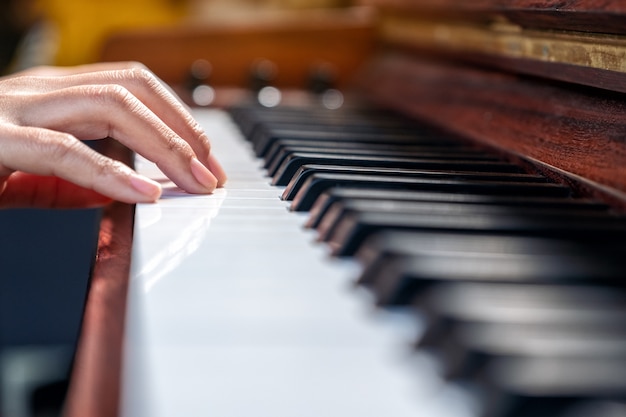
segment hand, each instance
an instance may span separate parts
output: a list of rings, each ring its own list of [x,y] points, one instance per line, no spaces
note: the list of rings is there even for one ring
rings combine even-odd
[[[158,183],[140,175],[121,162],[104,156],[87,146],[82,141],[111,137],[152,161],[178,186],[190,193],[209,193],[226,182],[226,175],[210,149],[210,141],[185,106],[168,87],[142,65],[135,63],[105,63],[69,68],[42,67],[0,79],[0,207],[32,206],[43,207],[68,207],[101,205],[112,199],[130,203],[155,202],[162,192]]]

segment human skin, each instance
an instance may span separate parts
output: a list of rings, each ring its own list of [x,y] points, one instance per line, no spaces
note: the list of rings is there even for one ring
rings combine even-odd
[[[225,183],[226,174],[211,151],[208,137],[179,98],[147,68],[138,62],[96,64],[72,67],[40,67],[0,78],[0,207],[89,207],[102,205],[112,200],[130,203],[147,203],[157,201],[162,191],[158,183],[140,175],[123,163],[98,153],[82,141],[113,138],[154,163],[178,186],[189,193],[200,194],[210,193]]]

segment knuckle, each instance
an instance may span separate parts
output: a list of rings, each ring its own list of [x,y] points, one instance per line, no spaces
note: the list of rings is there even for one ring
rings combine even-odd
[[[140,86],[148,87],[154,91],[162,86],[156,76],[149,70],[145,67],[134,67],[124,71],[124,76],[132,82]]]
[[[97,153],[93,152],[83,152],[82,146],[85,146],[77,140],[72,143],[67,144],[64,151],[60,151],[58,158],[65,158],[67,166],[75,166],[79,164],[86,167],[86,177],[82,179],[86,184],[90,184],[94,185],[100,182],[103,178],[120,177],[127,175],[128,168],[120,162]]]
[[[106,103],[122,104],[126,104],[134,98],[128,89],[118,84],[108,84],[104,85],[88,86],[86,93],[89,97]]]
[[[202,133],[198,136],[197,141],[198,144],[197,149],[198,149],[197,154],[202,158],[207,158],[211,152],[211,144],[207,135]]]
[[[110,177],[115,176],[125,176],[127,171],[121,163],[112,159],[106,157],[102,155],[100,155],[96,158],[93,173],[94,178],[100,178],[108,176]]]
[[[140,69],[147,70],[148,72],[148,68],[146,65],[139,61],[127,61],[125,64],[126,67],[130,69]]]
[[[173,152],[178,154],[191,155],[191,150],[188,144],[172,132],[164,132],[165,142],[168,152]]]
[[[198,140],[203,148],[208,152],[210,152],[211,148],[211,143],[207,135],[203,133],[203,134],[200,135]]]
[[[58,134],[45,137],[37,141],[43,148],[43,154],[48,155],[51,160],[58,161],[65,161],[68,159],[75,158],[81,144],[79,141],[70,134],[64,133],[58,133]]]
[[[41,133],[32,138],[32,142],[38,149],[37,154],[45,156],[46,163],[45,164],[52,175],[58,175],[63,171],[64,167],[71,166],[75,166],[75,163],[80,159],[82,143],[69,133],[56,132],[52,133],[48,132],[45,134]]]
[[[95,100],[98,100],[103,106],[103,108],[110,108],[110,106],[123,109],[123,111],[135,114],[142,111],[143,107],[144,107],[140,100],[135,97],[126,87],[118,84],[106,84],[108,85],[96,86],[92,86],[87,94]]]
[[[119,173],[124,173],[120,163],[95,152],[91,152],[82,142],[70,134],[60,132],[54,135],[47,135],[41,138],[38,142],[42,148],[42,154],[46,155],[50,161],[54,161],[54,165],[59,167],[70,166],[74,166],[78,163],[91,165],[95,176],[106,175],[115,175]]]

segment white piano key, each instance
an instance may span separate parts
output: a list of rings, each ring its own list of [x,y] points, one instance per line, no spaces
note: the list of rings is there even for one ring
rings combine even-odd
[[[203,110],[196,113],[212,139],[214,151],[230,175],[226,187],[209,196],[191,196],[173,187],[152,164],[139,158],[136,169],[165,183],[164,197],[155,205],[137,205],[128,302],[122,387],[121,417],[212,416],[235,417],[320,417],[368,417],[393,416],[462,417],[472,415],[465,399],[439,382],[427,361],[413,353],[410,345],[420,327],[412,315],[380,311],[373,308],[367,294],[352,285],[359,266],[352,262],[328,259],[327,248],[314,242],[312,232],[301,229],[305,218],[287,211],[288,204],[279,200],[280,190],[271,187],[246,143],[224,112]]]

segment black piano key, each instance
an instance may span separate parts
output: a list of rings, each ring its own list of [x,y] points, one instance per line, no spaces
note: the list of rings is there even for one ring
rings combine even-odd
[[[345,159],[345,156],[354,157],[358,156],[383,158],[399,158],[421,160],[469,161],[492,162],[498,161],[497,157],[482,152],[474,151],[455,151],[451,150],[437,151],[431,151],[423,149],[418,151],[410,151],[407,149],[389,149],[383,150],[364,147],[358,150],[352,149],[329,149],[329,150],[317,148],[313,149],[294,149],[287,151],[277,157],[267,169],[268,175],[273,177],[277,174],[279,170],[285,170],[289,164],[288,162],[296,155],[300,157],[304,155],[317,155],[324,154],[330,157]]]
[[[273,131],[260,134],[255,138],[249,138],[252,143],[255,154],[260,157],[264,157],[267,153],[274,143],[282,139],[295,140],[302,140],[322,142],[348,142],[371,143],[378,143],[414,145],[432,145],[441,146],[448,143],[453,144],[459,143],[441,136],[434,136],[426,134],[421,135],[412,131],[387,133],[382,138],[380,133],[364,132],[324,131],[320,131],[296,129],[291,130],[281,129],[274,129]]]
[[[382,167],[404,169],[461,171],[483,171],[519,173],[521,169],[515,165],[503,162],[491,160],[484,161],[480,160],[430,159],[425,158],[400,156],[390,157],[370,155],[340,155],[300,152],[289,155],[273,175],[272,185],[286,186],[301,166],[313,164],[324,165],[337,165],[369,167]]]
[[[514,214],[488,214],[475,213],[470,216],[454,215],[410,213],[411,214],[395,213],[391,215],[383,213],[351,213],[342,217],[327,240],[335,256],[352,256],[364,239],[375,232],[386,229],[477,234],[559,237],[582,241],[592,241],[596,242],[607,240],[616,242],[626,238],[626,221],[622,218],[607,216],[587,216],[567,215],[567,211],[556,214],[543,213],[521,216]]]
[[[476,382],[483,399],[483,407],[478,417],[547,417],[563,415],[575,402],[598,401],[622,401],[626,396],[626,358],[602,357],[574,358],[558,356],[538,356],[504,359],[500,359],[489,365]]]
[[[475,324],[483,324],[488,325],[502,323],[524,326],[533,325],[558,326],[563,328],[580,327],[609,329],[615,327],[622,328],[622,324],[626,319],[626,293],[620,287],[595,285],[591,282],[595,275],[591,274],[588,282],[583,285],[523,284],[515,284],[499,282],[487,284],[483,283],[455,283],[432,287],[421,296],[414,299],[415,307],[425,319],[425,329],[418,341],[418,347],[431,349],[446,339],[452,330]]]
[[[334,232],[335,228],[342,220],[346,216],[362,213],[376,213],[393,215],[397,214],[446,215],[464,216],[469,219],[475,215],[484,215],[521,217],[541,215],[563,217],[576,217],[584,220],[603,219],[607,217],[606,213],[599,212],[595,210],[589,210],[584,206],[580,208],[569,207],[565,209],[539,205],[530,206],[500,205],[496,204],[460,203],[452,204],[445,202],[386,201],[374,201],[366,199],[351,199],[351,200],[335,202],[328,210],[317,226],[318,240],[327,241]]]
[[[300,167],[293,176],[283,192],[281,198],[288,201],[293,200],[308,178],[314,174],[320,173],[329,174],[352,174],[373,176],[429,178],[443,178],[465,180],[480,180],[534,183],[548,181],[543,175],[512,172],[494,172],[489,170],[483,171],[478,170],[474,171],[436,170],[413,169],[393,168],[373,166],[368,167],[347,165],[326,165],[308,164]]]
[[[485,234],[443,233],[423,231],[393,230],[384,230],[365,239],[355,255],[362,266],[362,272],[357,282],[362,285],[369,285],[384,274],[379,274],[379,267],[388,259],[399,259],[415,255],[422,256],[429,253],[454,255],[477,254],[518,254],[523,255],[564,254],[575,257],[600,259],[602,264],[616,270],[620,270],[621,260],[626,254],[626,242],[616,243],[608,241],[604,242],[581,242],[565,239],[525,236],[514,236]]]
[[[364,129],[367,123],[378,126],[407,125],[407,120],[394,115],[384,115],[369,111],[356,112],[352,109],[348,110],[330,110],[322,108],[309,108],[305,111],[294,108],[282,107],[269,109],[261,107],[246,107],[244,108],[231,108],[230,113],[246,137],[253,136],[257,127],[265,128],[265,126],[297,126],[309,129],[315,129],[318,125],[329,126],[357,125]],[[363,117],[367,117],[369,121],[365,122]]]
[[[316,130],[336,130],[341,129],[352,132],[361,132],[365,131],[378,132],[408,131],[427,132],[434,132],[434,129],[412,120],[393,113],[385,113],[374,111],[370,109],[346,109],[330,110],[319,107],[309,111],[299,111],[284,107],[268,110],[260,109],[252,114],[248,114],[250,122],[255,123],[269,129],[274,128],[279,128]]]
[[[534,255],[530,254],[464,253],[434,253],[425,250],[421,255],[417,254],[409,256],[388,256],[381,259],[376,266],[377,275],[368,277],[370,281],[369,285],[379,305],[405,305],[434,285],[458,282],[479,283],[551,283],[567,285],[590,281],[596,284],[624,285],[623,272],[619,263],[615,260],[608,264],[598,259],[589,259],[573,254],[554,254]]]
[[[235,120],[242,128],[242,132],[248,137],[254,136],[256,128],[266,129],[271,128],[310,130],[327,130],[340,128],[349,131],[383,131],[387,132],[394,131],[419,131],[424,132],[431,130],[408,119],[393,114],[361,109],[331,110],[320,108],[312,108],[305,111],[284,107],[268,109],[258,107],[254,109],[230,109]]]
[[[440,372],[446,380],[470,380],[480,377],[480,373],[493,362],[502,359],[511,359],[538,356],[558,356],[584,359],[596,356],[606,358],[626,359],[626,331],[621,320],[624,316],[616,316],[615,320],[595,326],[591,326],[572,324],[568,326],[537,323],[520,325],[516,323],[501,322],[497,323],[473,323],[451,329],[435,348],[440,365]]]
[[[550,183],[536,183],[489,181],[467,181],[443,179],[434,179],[395,177],[380,177],[364,175],[352,175],[315,173],[308,178],[294,198],[290,207],[291,211],[308,211],[313,205],[320,194],[334,187],[349,188],[400,190],[413,191],[457,193],[465,194],[469,193],[485,195],[502,195],[515,196],[524,195],[532,197],[566,197],[570,195],[570,188],[561,185]]]
[[[373,151],[377,151],[404,150],[408,152],[461,152],[469,154],[484,154],[484,152],[471,147],[453,144],[435,145],[391,144],[385,142],[384,138],[381,138],[380,142],[360,142],[356,141],[346,142],[335,142],[329,141],[323,142],[307,140],[277,140],[268,150],[264,157],[265,161],[264,168],[268,168],[277,158],[281,158],[285,152],[302,151],[311,152],[320,151],[331,152],[334,150],[352,150],[357,151],[364,148]]]
[[[426,331],[419,346],[433,351],[442,362],[442,372],[480,386],[486,393],[486,416],[528,415],[514,414],[531,407],[534,412],[545,411],[548,404],[557,398],[566,397],[568,405],[579,398],[590,399],[615,395],[614,376],[605,379],[606,363],[624,362],[624,328],[622,324],[626,318],[626,294],[621,289],[591,285],[579,286],[480,284],[457,284],[436,287],[423,297],[418,307],[428,318]],[[566,359],[570,371],[583,365],[596,379],[590,382],[583,373],[572,383],[561,379],[562,375],[551,370],[546,374],[534,371],[521,378],[518,372],[512,374],[498,372],[494,375],[493,370],[505,364],[541,362],[545,365],[560,366],[559,361]]]
[[[356,283],[372,288],[378,287],[380,303],[402,304],[413,300],[417,291],[421,288],[431,284],[434,277],[431,273],[424,283],[410,283],[419,277],[405,275],[402,266],[406,259],[415,255],[421,258],[430,254],[446,254],[451,257],[481,256],[483,254],[490,254],[497,257],[502,254],[540,257],[546,253],[555,256],[562,254],[574,259],[593,258],[601,265],[600,270],[594,270],[592,276],[599,274],[601,270],[608,270],[610,274],[619,276],[623,257],[626,253],[626,246],[607,243],[590,245],[566,240],[519,236],[469,235],[465,234],[398,231],[383,231],[372,236],[364,241],[355,255],[363,267]],[[483,279],[480,274],[491,270],[485,269],[470,271],[462,271],[467,275],[473,274],[474,278],[467,281],[479,282]],[[523,270],[529,271],[538,266],[529,263]],[[447,267],[457,270],[459,265],[453,263]],[[454,281],[454,275],[449,275],[450,280]],[[577,275],[584,272],[576,270]],[[575,268],[566,265],[566,269]],[[566,258],[558,258],[564,262]],[[443,278],[441,282],[449,282]],[[518,276],[523,272],[517,271]],[[389,274],[389,270],[396,271]],[[405,283],[404,278],[410,280]]]
[[[626,416],[626,399],[610,400],[603,400],[594,399],[590,400],[580,400],[566,406],[564,412],[557,417],[585,417],[589,416],[598,417],[621,417]]]
[[[437,202],[449,204],[491,204],[501,206],[524,207],[531,207],[538,206],[565,209],[569,208],[598,211],[608,211],[608,205],[591,199],[573,198],[561,198],[510,196],[495,196],[475,194],[437,193],[430,192],[349,188],[333,188],[321,194],[311,209],[309,217],[305,225],[308,228],[316,228],[328,210],[335,202],[353,199],[380,201]],[[283,199],[288,199],[285,195],[289,187],[283,193]]]

